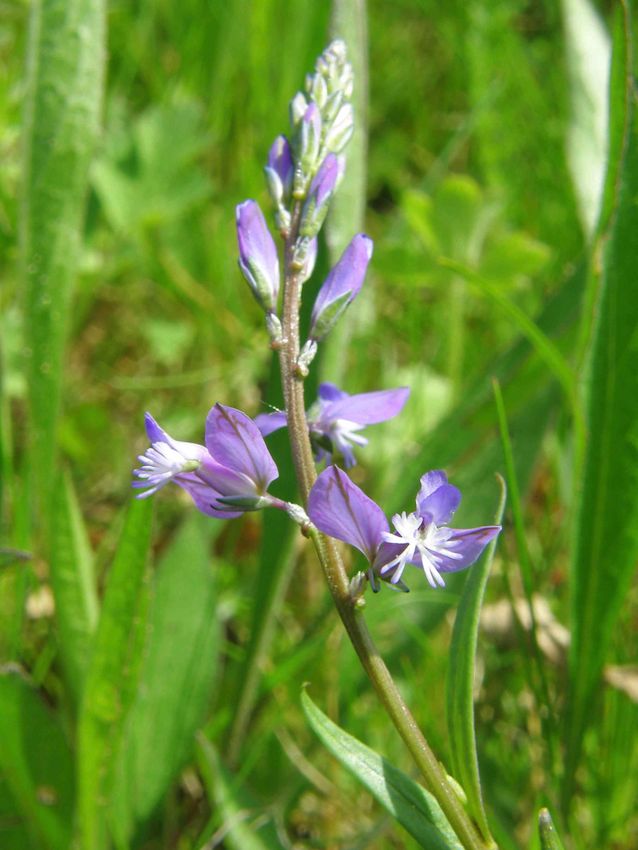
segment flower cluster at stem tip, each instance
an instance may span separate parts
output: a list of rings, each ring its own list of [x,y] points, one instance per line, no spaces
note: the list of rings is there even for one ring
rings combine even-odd
[[[369,562],[368,577],[374,591],[381,580],[406,591],[403,575],[408,566],[420,568],[432,587],[444,586],[443,574],[464,569],[476,561],[487,544],[501,531],[499,525],[454,530],[448,524],[462,497],[441,470],[423,474],[414,512],[393,515],[393,532],[383,511],[336,464],[340,461],[347,470],[356,463],[354,448],[367,445],[362,429],[398,416],[410,396],[406,387],[350,395],[327,381],[319,386],[318,399],[305,414],[315,460],[326,465],[310,492],[307,510],[268,494],[268,487],[280,474],[263,438],[288,424],[285,410],[249,417],[239,410],[217,403],[207,414],[204,445],[174,440],[147,412],[146,429],[150,445],[139,457],[140,465],[134,472],[133,486],[140,489],[139,498],[147,498],[172,481],[183,489],[201,512],[215,518],[235,518],[245,512],[270,507],[281,509],[302,526],[311,522],[320,531],[360,549]],[[342,152],[353,132],[352,69],[347,61],[345,44],[338,40],[331,43],[316,62],[314,73],[306,76],[305,91],[297,93],[290,103],[290,136],[277,136],[270,149],[265,170],[267,188],[274,207],[276,228],[291,253],[288,265],[300,287],[312,276],[317,252],[317,238],[346,166]],[[259,204],[250,198],[236,207],[239,268],[264,315],[273,348],[283,343],[280,307],[281,272],[277,247]],[[308,337],[296,360],[298,378],[304,379],[321,343],[362,289],[373,251],[372,239],[360,232],[354,236],[320,287],[313,306]]]

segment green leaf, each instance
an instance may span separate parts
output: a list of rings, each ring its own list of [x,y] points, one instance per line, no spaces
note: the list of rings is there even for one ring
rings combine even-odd
[[[564,850],[562,842],[556,831],[550,814],[547,808],[542,808],[539,813],[539,831],[541,846],[541,850]]]
[[[53,518],[53,547],[50,566],[51,584],[55,601],[55,609],[60,645],[60,650],[67,676],[76,701],[80,699],[90,659],[93,638],[97,624],[99,612],[92,553],[72,482],[69,476],[64,476],[58,489],[59,497],[56,503]]]
[[[78,730],[78,824],[81,846],[85,850],[100,850],[107,846],[106,811],[112,797],[114,761],[123,732],[124,721],[131,697],[132,683],[138,671],[141,648],[140,633],[145,617],[148,593],[148,554],[151,532],[152,502],[133,500],[128,510],[116,555],[110,573],[82,702]]]
[[[408,776],[392,765],[388,761],[337,726],[318,708],[304,690],[301,696],[303,709],[313,730],[328,749],[370,792],[375,798],[421,845],[429,850],[461,850],[462,846],[437,803],[430,793]]]
[[[595,304],[591,343],[584,381],[588,442],[582,485],[579,490],[573,556],[571,564],[571,640],[569,661],[570,689],[567,718],[567,754],[565,799],[570,800],[574,775],[580,759],[584,732],[593,716],[592,703],[598,692],[601,674],[621,607],[626,598],[638,557],[638,328],[638,300],[632,283],[638,263],[638,125],[636,117],[636,95],[632,75],[631,22],[626,20],[620,55],[628,59],[625,67],[624,136],[620,166],[609,165],[617,174],[617,195],[608,230],[601,236],[602,270]],[[612,124],[620,118],[612,116]]]
[[[28,359],[28,372],[31,460],[35,481],[34,491],[48,510],[48,499],[52,487],[56,448],[57,425],[64,365],[64,349],[71,306],[72,287],[79,260],[88,171],[98,134],[104,69],[105,7],[103,0],[38,0],[32,4],[25,114],[25,177],[23,181],[22,230],[22,259],[26,298],[26,351]]]
[[[0,674],[0,767],[17,807],[33,836],[34,846],[55,850],[67,850],[71,845],[71,826],[73,819],[74,782],[72,757],[69,746],[61,726],[34,689],[18,671],[6,668]]]
[[[219,530],[221,524],[211,525],[210,520],[197,514],[187,520],[163,558],[154,577],[137,692],[126,721],[116,779],[114,827],[121,846],[129,846],[135,825],[143,823],[152,813],[194,751],[196,731],[204,721],[216,672],[220,628],[215,613],[216,596],[214,567],[208,551],[209,529]]]
[[[473,692],[480,611],[497,541],[497,537],[489,545],[482,559],[471,568],[465,582],[454,625],[449,655],[450,659],[447,683],[447,717],[453,773],[462,786],[467,797],[469,811],[477,823],[486,841],[492,840],[482,800],[474,724]],[[505,482],[500,477],[501,495],[494,522],[498,525],[502,519],[506,498]]]
[[[224,767],[210,741],[201,735],[198,740],[199,767],[202,774],[211,806],[214,812],[212,820],[207,832],[224,835],[224,846],[232,850],[280,850],[281,843],[273,817],[256,804],[247,791],[238,788],[231,775]]]
[[[607,155],[609,94],[608,90],[611,47],[609,36],[597,12],[589,0],[562,0],[567,52],[567,64],[570,80],[571,121],[568,130],[568,161],[576,193],[582,225],[588,237],[592,235],[597,223],[601,204]]]

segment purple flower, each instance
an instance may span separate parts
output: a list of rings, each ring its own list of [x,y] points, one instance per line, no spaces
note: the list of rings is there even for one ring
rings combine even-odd
[[[357,234],[351,241],[336,264],[327,277],[318,294],[312,311],[310,337],[315,340],[320,340],[329,332],[361,289],[373,249],[373,241],[365,234]]]
[[[269,185],[271,194],[276,204],[286,203],[289,199],[291,190],[294,170],[291,148],[286,136],[280,135],[274,141],[270,149],[265,170]]]
[[[325,157],[310,185],[302,213],[300,224],[300,232],[301,236],[315,237],[319,231],[327,213],[329,202],[343,173],[343,159],[331,153]]]
[[[356,463],[352,447],[356,445],[367,445],[368,440],[359,433],[365,426],[379,423],[395,417],[403,408],[409,395],[409,388],[405,387],[373,392],[350,395],[330,383],[322,383],[319,387],[319,398],[307,414],[308,425],[315,456],[318,461],[324,460],[329,464],[333,462],[333,455],[341,455],[346,468]],[[286,425],[286,413],[280,411],[269,414],[262,414],[256,417],[255,422],[264,437]]]
[[[367,496],[338,467],[332,466],[320,474],[311,491],[308,504],[308,515],[320,531],[356,547],[364,554],[370,563],[369,576],[374,589],[377,576],[406,590],[402,577],[407,564],[421,567],[431,587],[444,586],[443,573],[461,571],[476,561],[485,547],[501,530],[501,526],[488,526],[471,529],[451,529],[448,524],[461,499],[460,491],[448,482],[444,472],[436,470],[423,475],[414,513],[395,514],[392,519],[395,531],[391,532],[386,518],[380,507]]]
[[[248,200],[236,206],[236,220],[239,251],[239,266],[256,299],[268,313],[276,310],[280,279],[279,274],[279,262],[276,247],[259,206],[255,200]]]
[[[175,440],[162,429],[148,412],[145,416],[146,431],[151,445],[139,458],[141,466],[134,471],[134,488],[146,488],[137,498],[145,498],[155,493],[171,480],[191,495],[198,509],[207,515],[219,518],[233,518],[248,510],[253,510],[268,506],[275,501],[267,494],[268,485],[278,477],[278,470],[255,423],[243,412],[217,403],[209,413],[206,421],[205,446]]]

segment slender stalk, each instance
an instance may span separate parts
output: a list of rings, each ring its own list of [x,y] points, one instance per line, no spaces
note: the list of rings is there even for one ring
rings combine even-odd
[[[485,850],[485,845],[448,780],[444,771],[423,736],[391,676],[370,635],[360,606],[350,591],[349,580],[335,541],[313,529],[310,533],[337,609],[356,652],[383,705],[414,759],[424,778],[428,789],[434,796],[466,850]],[[293,211],[289,234],[286,240],[283,305],[283,340],[279,352],[282,381],[293,460],[302,499],[305,505],[316,474],[305,413],[303,380],[296,372],[295,365],[299,350],[300,279],[294,263],[294,248],[298,234],[300,207],[298,202]]]

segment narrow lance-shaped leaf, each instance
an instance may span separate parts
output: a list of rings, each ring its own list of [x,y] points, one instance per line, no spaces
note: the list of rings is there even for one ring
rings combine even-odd
[[[392,765],[388,761],[337,726],[318,708],[304,690],[302,694],[302,707],[313,730],[328,749],[370,792],[385,810],[389,812],[421,845],[429,850],[461,850],[462,846],[437,803],[430,793],[408,776]]]
[[[148,591],[148,551],[150,543],[152,507],[151,501],[133,501],[129,507],[116,555],[110,573],[84,693],[78,727],[78,824],[81,850],[101,850],[107,846],[106,816],[112,793],[114,760],[123,731],[123,725],[130,698],[132,676],[139,667],[141,647],[139,637],[146,610]]]
[[[29,405],[32,467],[36,480],[34,490],[46,507],[52,484],[63,369],[63,355],[71,303],[72,287],[80,255],[80,240],[89,166],[97,138],[103,88],[105,9],[104,0],[36,0],[31,7],[24,142],[25,166],[21,228],[23,273],[25,280]]]
[[[224,846],[231,850],[280,850],[281,842],[273,818],[265,815],[263,808],[254,801],[248,791],[240,787],[222,763],[210,741],[201,735],[198,741],[198,762],[213,813],[213,823],[216,831],[222,832],[224,836]]]
[[[601,235],[602,269],[586,375],[586,407],[588,446],[579,498],[570,581],[572,638],[569,658],[570,692],[567,716],[567,761],[564,788],[566,800],[570,798],[573,779],[580,757],[584,732],[593,714],[592,707],[616,623],[638,561],[638,313],[638,301],[633,283],[638,265],[638,130],[635,87],[632,74],[631,21],[626,7],[624,26],[615,30],[615,46],[620,41],[618,54],[624,61],[625,98],[611,115],[612,124],[622,121],[625,130],[619,170],[612,162],[610,172],[616,175],[616,198],[607,232]],[[613,70],[612,80],[619,78]]]
[[[562,842],[556,830],[550,813],[548,809],[544,808],[539,811],[539,833],[541,845],[541,850],[564,850]]]
[[[145,823],[164,796],[195,749],[195,733],[204,721],[216,670],[216,655],[219,637],[219,619],[216,615],[215,576],[207,545],[212,533],[218,533],[223,526],[193,512],[162,559],[154,575],[147,627],[144,631],[143,656],[135,698],[126,719],[120,748],[114,792],[116,833],[122,846],[130,846],[135,826]]]
[[[473,690],[480,610],[496,546],[496,538],[490,544],[483,558],[471,568],[464,587],[455,621],[450,649],[450,663],[447,684],[447,717],[451,750],[453,773],[462,786],[467,796],[469,810],[476,821],[486,841],[490,841],[491,837],[482,801],[475,734],[474,719]],[[505,505],[506,493],[504,481],[499,477],[501,495],[494,522],[500,524]]]
[[[0,770],[15,802],[16,808],[28,827],[36,846],[45,850],[67,850],[71,845],[71,827],[73,812],[74,778],[71,752],[62,727],[41,699],[34,687],[16,670],[5,670],[0,676]]]
[[[92,554],[86,531],[71,479],[66,476],[61,483],[54,514],[53,545],[50,568],[61,654],[67,676],[76,700],[80,698],[91,654],[93,637],[97,624],[99,612]]]
[[[603,189],[607,151],[608,92],[609,64],[611,52],[610,39],[603,23],[589,0],[562,0],[567,52],[567,64],[570,80],[571,119],[568,135],[568,161],[579,206],[579,212],[587,237],[592,235],[597,224]]]

